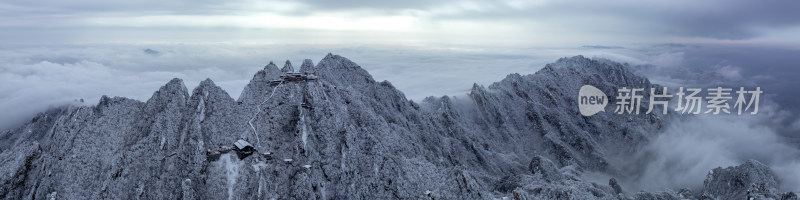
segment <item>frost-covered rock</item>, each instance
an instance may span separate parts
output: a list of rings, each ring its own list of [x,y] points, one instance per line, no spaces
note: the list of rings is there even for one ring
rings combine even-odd
[[[284,67],[282,69],[281,67],[281,72],[287,73],[288,72],[295,72],[294,68],[289,60],[288,59],[285,63]]]
[[[715,168],[708,174],[704,184],[703,196],[712,198],[723,199],[762,199],[766,198],[779,199],[777,195],[778,179],[774,172],[767,166],[755,160],[748,160],[742,165],[724,168]]]
[[[311,59],[305,59],[302,64],[300,68],[299,72],[304,73],[314,73],[314,67],[313,63]]]
[[[614,194],[622,194],[623,192],[621,187],[615,178],[610,178],[609,181],[608,185],[613,189]]]
[[[620,184],[591,183],[580,176],[587,170],[622,176],[627,172],[614,168],[612,156],[631,155],[657,133],[671,117],[658,114],[612,115],[613,107],[592,117],[583,117],[577,110],[577,91],[583,84],[591,84],[610,95],[621,87],[655,88],[646,78],[637,75],[622,64],[604,60],[593,60],[579,56],[561,59],[532,75],[509,74],[505,79],[486,87],[475,84],[466,97],[430,97],[419,103],[410,101],[388,81],[375,81],[369,73],[356,63],[337,55],[329,54],[315,65],[305,59],[298,72],[317,76],[316,80],[282,81],[281,75],[294,70],[289,63],[281,70],[272,62],[256,73],[236,101],[208,78],[190,92],[179,78],[170,81],[145,102],[119,97],[103,97],[97,105],[86,107],[69,106],[50,110],[39,115],[28,124],[0,134],[0,183],[0,199],[34,198],[85,199],[288,199],[488,199],[505,197],[520,199],[626,199],[632,197],[637,199],[681,197],[681,192],[621,194]],[[239,139],[250,142],[258,152],[241,159],[228,149]],[[716,195],[739,190],[729,190],[712,182],[706,192]],[[726,175],[713,180],[727,180]],[[765,188],[774,188],[770,182]]]
[[[555,164],[554,164],[548,159],[537,155],[530,161],[529,169],[532,174],[541,176],[544,180],[552,181],[561,180],[562,176]]]

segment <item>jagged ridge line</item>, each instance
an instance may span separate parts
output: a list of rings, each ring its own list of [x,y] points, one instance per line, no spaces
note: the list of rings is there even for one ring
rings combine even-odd
[[[255,128],[252,123],[253,119],[254,121],[262,111],[261,105],[262,105],[265,103],[274,96],[275,91],[282,85],[284,81],[282,79],[278,86],[275,87],[268,98],[267,98],[258,105],[257,104],[258,111],[248,122],[248,123],[251,127],[253,131],[253,133],[257,140],[257,144],[260,148],[261,147],[260,143],[260,139],[257,134],[257,130]]]

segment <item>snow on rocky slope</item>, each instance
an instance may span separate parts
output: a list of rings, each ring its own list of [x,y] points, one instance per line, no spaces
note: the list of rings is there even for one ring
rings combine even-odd
[[[619,115],[612,113],[612,106],[592,117],[580,116],[576,102],[578,88],[586,84],[594,85],[607,94],[613,94],[621,86],[643,88],[658,87],[621,64],[605,60],[588,59],[581,56],[560,59],[532,75],[509,74],[506,78],[487,87],[475,84],[467,97],[430,97],[421,102],[410,101],[387,81],[377,82],[357,64],[341,56],[329,54],[315,65],[306,59],[296,73],[289,62],[281,69],[271,63],[255,74],[238,99],[234,99],[208,79],[189,92],[180,79],[172,79],[145,102],[119,97],[103,97],[96,106],[67,106],[43,112],[22,127],[0,133],[0,183],[0,197],[7,199],[47,198],[72,199],[272,199],[486,199],[507,197],[514,199],[654,199],[711,198],[728,199],[749,196],[780,199],[796,198],[795,194],[778,192],[779,177],[759,161],[750,161],[738,167],[712,170],[701,191],[681,191],[647,192],[624,191],[615,178],[597,183],[582,178],[586,172],[598,172],[623,179],[631,174],[615,163],[648,143],[674,117],[659,114]],[[248,141],[258,152],[241,158],[231,146],[239,139]]]

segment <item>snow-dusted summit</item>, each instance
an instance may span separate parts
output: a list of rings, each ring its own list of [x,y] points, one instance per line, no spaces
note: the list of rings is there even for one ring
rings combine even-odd
[[[584,179],[582,173],[599,172],[622,178],[630,175],[613,161],[630,155],[656,135],[672,117],[658,114],[622,115],[611,114],[612,108],[591,117],[582,117],[576,105],[577,91],[584,84],[594,85],[609,95],[622,86],[646,88],[657,87],[619,63],[580,57],[562,58],[531,75],[510,74],[504,79],[488,86],[474,85],[467,97],[430,97],[419,103],[409,100],[388,81],[379,82],[357,64],[344,57],[329,54],[315,65],[306,59],[297,71],[288,61],[281,70],[272,62],[255,74],[238,99],[234,99],[211,80],[206,80],[192,90],[188,90],[180,79],[172,79],[145,102],[119,97],[103,97],[97,105],[86,107],[64,107],[43,112],[23,126],[0,134],[0,199],[70,199],[425,199],[489,199],[506,197],[516,199],[619,199],[738,198],[754,189],[762,197],[791,198],[793,193],[779,195],[777,177],[766,167],[754,160],[736,168],[715,169],[702,190],[652,193],[623,190],[616,179],[595,183]],[[251,155],[238,156],[237,140],[247,141],[257,151]],[[738,181],[745,185],[725,186]]]

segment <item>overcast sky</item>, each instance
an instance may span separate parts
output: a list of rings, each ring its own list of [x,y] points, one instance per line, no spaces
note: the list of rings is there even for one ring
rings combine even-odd
[[[179,43],[183,42],[316,43],[447,44],[474,44],[495,46],[542,45],[553,46],[593,44],[597,43],[620,45],[659,43],[711,42],[716,43],[748,43],[796,46],[800,43],[800,38],[790,36],[800,34],[800,11],[800,2],[781,0],[738,1],[716,0],[701,1],[689,0],[636,1],[632,0],[591,1],[507,0],[482,0],[472,1],[452,0],[358,1],[354,0],[332,1],[213,1],[209,0],[189,1],[171,1],[147,0],[124,2],[97,0],[58,1],[40,0],[11,0],[0,2],[0,36],[3,43],[99,43],[106,42]]]

